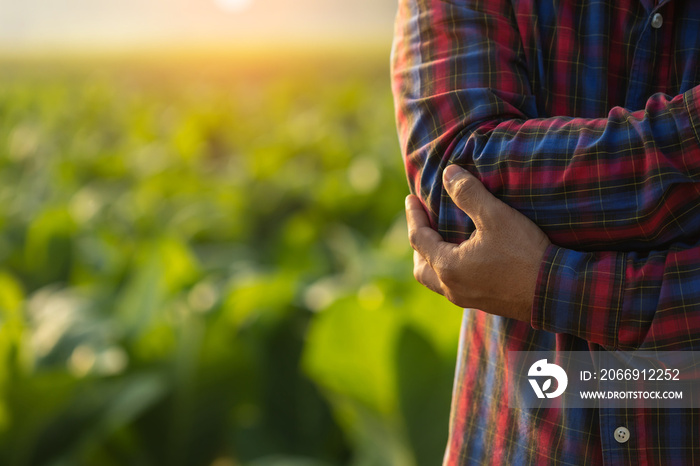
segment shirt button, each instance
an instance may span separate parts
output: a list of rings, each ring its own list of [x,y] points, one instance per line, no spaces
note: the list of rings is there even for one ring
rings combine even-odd
[[[660,28],[662,26],[663,22],[663,16],[659,13],[657,13],[653,15],[651,22],[651,26],[656,29]]]
[[[622,426],[620,426],[615,430],[614,437],[617,442],[621,444],[625,443],[629,440],[630,436],[630,433],[628,429]]]

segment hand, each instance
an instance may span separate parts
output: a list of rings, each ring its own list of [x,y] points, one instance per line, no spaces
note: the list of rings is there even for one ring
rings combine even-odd
[[[443,181],[448,193],[457,206],[473,220],[476,227],[469,239],[458,245],[446,242],[430,225],[419,199],[413,195],[406,197],[406,211],[410,243],[414,250],[414,276],[421,284],[442,295],[459,307],[480,309],[489,313],[530,322],[537,277],[543,256],[550,242],[545,233],[526,217],[493,196],[476,177],[456,165],[451,165],[443,172]]]

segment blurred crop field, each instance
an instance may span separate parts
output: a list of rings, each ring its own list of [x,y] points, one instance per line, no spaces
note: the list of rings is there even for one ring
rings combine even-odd
[[[403,208],[407,187],[396,136],[386,50],[367,49],[344,53],[161,55],[127,58],[4,59],[0,70],[0,466],[48,465],[379,466],[439,465],[446,442],[451,390],[461,311],[414,282]]]

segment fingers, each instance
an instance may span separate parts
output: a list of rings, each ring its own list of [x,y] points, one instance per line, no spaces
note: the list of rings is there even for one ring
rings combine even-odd
[[[444,242],[440,234],[431,228],[428,218],[418,198],[413,195],[409,195],[406,199],[406,212],[408,228],[408,234],[411,245],[433,268],[439,259],[439,258],[451,253],[456,246],[450,243]]]
[[[469,216],[474,222],[478,230],[494,226],[498,227],[498,216],[503,210],[503,203],[490,193],[477,178],[465,170],[454,164],[447,167],[443,173],[443,183],[448,193],[457,206]]]
[[[418,252],[414,250],[414,277],[418,282],[435,292],[444,296],[443,284],[438,277],[436,272]]]

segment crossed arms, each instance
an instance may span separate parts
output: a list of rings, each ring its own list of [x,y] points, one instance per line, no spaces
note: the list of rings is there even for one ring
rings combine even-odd
[[[700,119],[698,87],[672,98],[659,93],[648,99],[644,109],[634,113],[615,106],[605,118],[538,117],[540,110],[532,93],[515,19],[497,0],[487,2],[492,11],[477,11],[469,5],[437,1],[417,2],[406,0],[400,2],[392,69],[400,139],[410,186],[425,205],[429,221],[445,240],[459,244],[471,234],[475,226],[449,195],[441,177],[447,165],[458,164],[477,176],[489,191],[536,223],[557,246],[548,245],[542,254],[534,288],[530,320],[533,327],[554,332],[569,333],[607,347],[619,349],[693,347],[700,338],[700,187],[700,144],[694,119]]]

